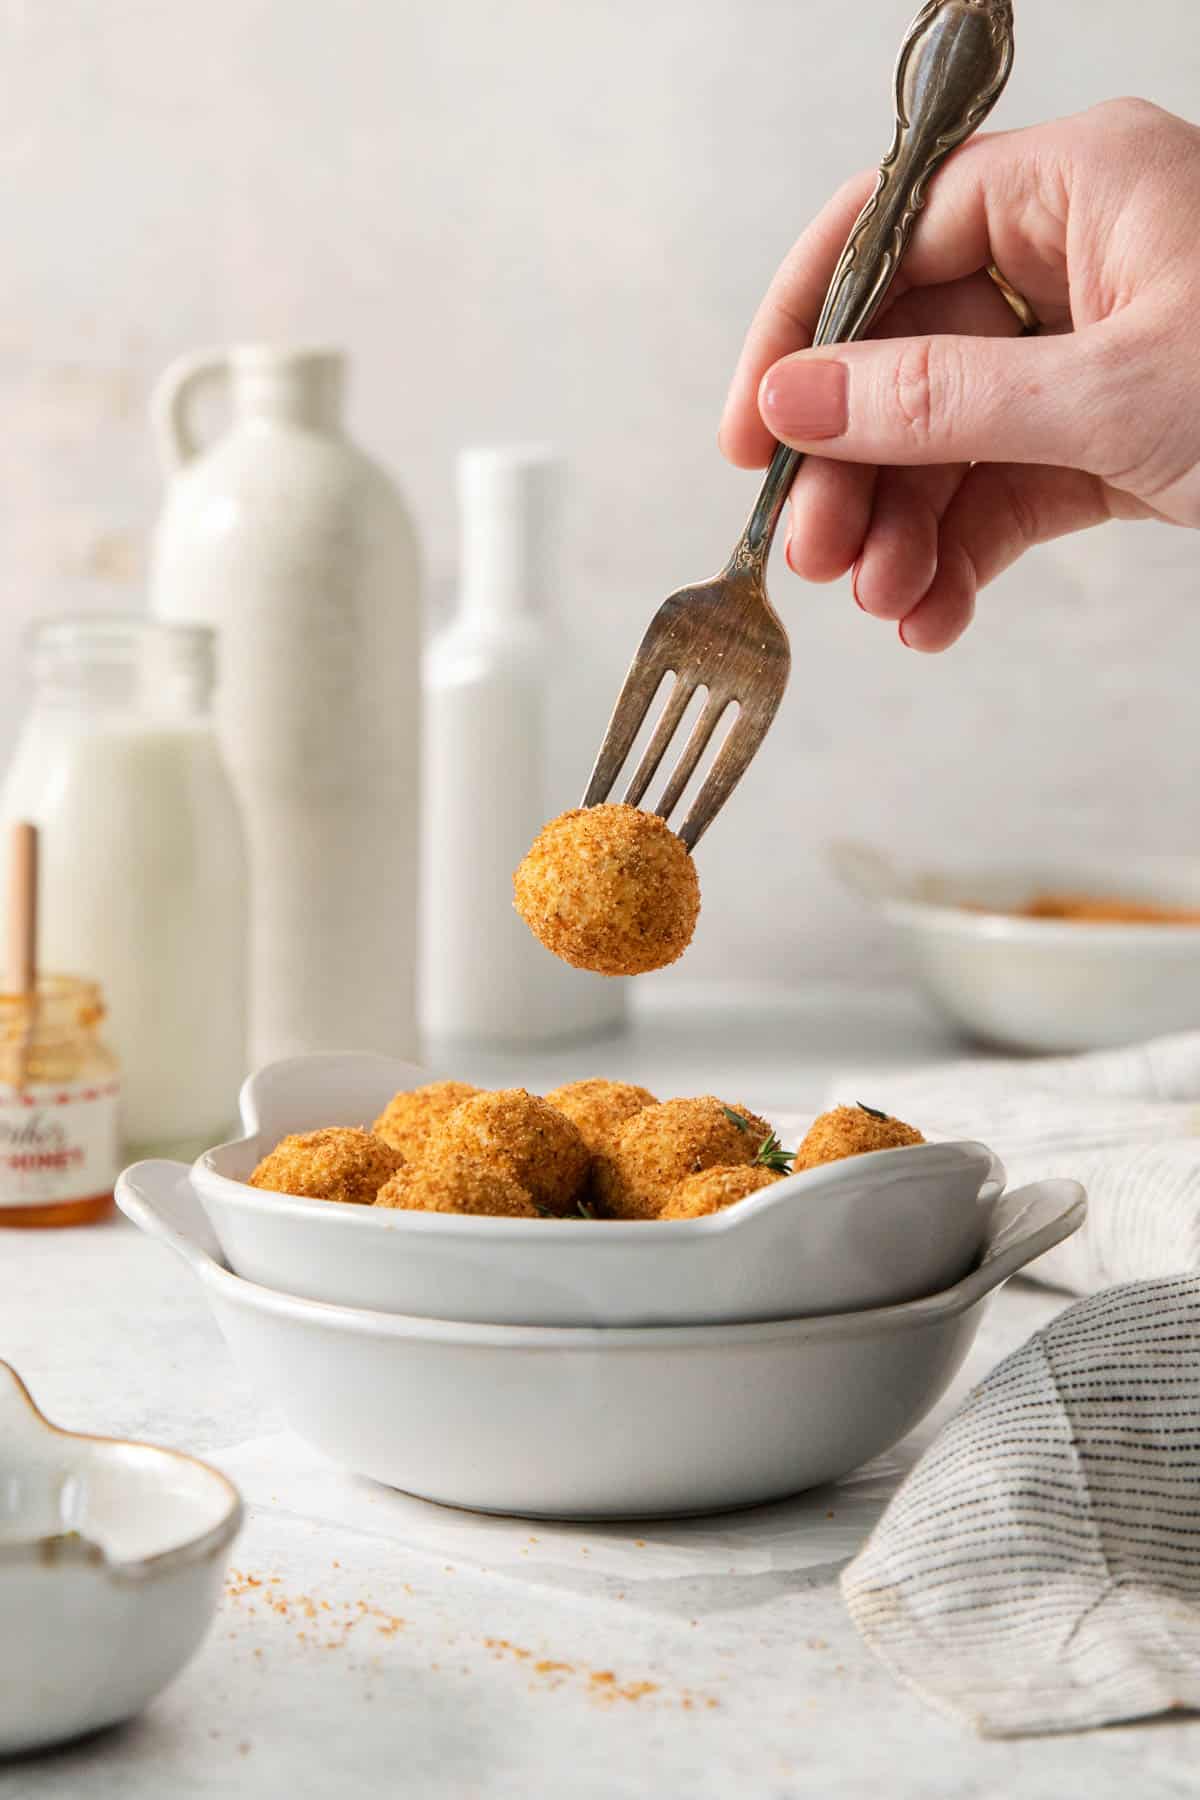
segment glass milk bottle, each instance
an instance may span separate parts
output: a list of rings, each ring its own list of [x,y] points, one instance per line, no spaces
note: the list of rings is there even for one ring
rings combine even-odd
[[[194,1153],[227,1135],[245,1065],[247,890],[244,847],[236,802],[215,741],[209,712],[214,684],[214,634],[209,628],[172,626],[138,616],[93,615],[49,620],[33,632],[33,702],[0,798],[0,823],[25,818],[38,825],[41,845],[40,960],[44,968],[86,977],[101,986],[110,1009],[104,1032],[122,1068],[122,1136],[129,1154]]]

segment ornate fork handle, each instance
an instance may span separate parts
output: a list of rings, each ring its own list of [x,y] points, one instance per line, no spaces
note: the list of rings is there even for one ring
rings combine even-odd
[[[896,125],[892,144],[881,165],[875,190],[854,224],[830,282],[813,341],[815,346],[850,341],[865,335],[892,284],[924,201],[928,181],[946,157],[976,129],[993,107],[1008,78],[1014,56],[1011,0],[927,0],[906,36],[899,55],[894,82]],[[752,514],[732,560],[733,566],[763,565],[803,453],[779,445],[775,450]]]

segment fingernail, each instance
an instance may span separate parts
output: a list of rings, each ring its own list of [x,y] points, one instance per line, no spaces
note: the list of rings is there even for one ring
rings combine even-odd
[[[851,585],[852,593],[856,606],[865,613],[866,609],[859,596],[857,586],[861,564],[855,563],[851,573]]]
[[[838,436],[846,430],[848,419],[848,386],[846,365],[838,361],[797,357],[778,364],[765,376],[760,397],[760,412],[767,426],[777,437],[794,442],[809,442]]]
[[[905,634],[905,620],[901,620],[898,625],[898,633],[900,640],[905,647],[911,648],[909,641]]]
[[[791,557],[792,545],[792,535],[790,523],[786,531],[784,547],[785,562],[790,569],[795,572]]]

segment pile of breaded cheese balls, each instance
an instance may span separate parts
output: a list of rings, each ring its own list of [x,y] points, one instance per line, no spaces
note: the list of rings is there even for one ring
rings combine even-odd
[[[250,1178],[252,1186],[292,1196],[448,1214],[629,1220],[690,1219],[720,1211],[792,1173],[861,1153],[922,1143],[921,1133],[867,1105],[840,1106],[817,1117],[796,1151],[784,1150],[770,1124],[747,1109],[709,1096],[660,1101],[643,1086],[597,1078],[567,1084],[542,1097],[519,1088],[485,1092],[460,1081],[442,1080],[396,1094],[370,1128],[330,1127],[286,1137],[260,1161]]]

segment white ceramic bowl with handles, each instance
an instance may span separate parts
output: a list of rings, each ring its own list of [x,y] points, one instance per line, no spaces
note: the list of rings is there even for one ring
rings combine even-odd
[[[843,882],[873,907],[892,929],[916,978],[943,1012],[972,1037],[1002,1050],[1054,1054],[1115,1047],[1200,1027],[1200,923],[1088,923],[1022,916],[1016,910],[1041,893],[1121,894],[1123,898],[1200,911],[1200,859],[1123,856],[1105,861],[1065,855],[1036,864],[976,867],[923,875],[904,871],[865,846],[841,844],[831,850],[833,865]]]
[[[62,1431],[43,1418],[14,1370],[0,1361],[0,1755],[31,1751],[119,1722],[140,1710],[185,1664],[199,1645],[217,1609],[229,1550],[243,1517],[240,1499],[233,1485],[215,1469],[171,1449]]]
[[[536,1220],[451,1215],[292,1198],[248,1186],[247,1178],[262,1155],[285,1134],[330,1125],[369,1125],[396,1091],[420,1086],[429,1076],[410,1065],[368,1055],[328,1055],[278,1062],[247,1080],[240,1099],[245,1136],[175,1170],[195,1189],[231,1270],[251,1281],[303,1298],[424,1317],[499,1324],[628,1326],[741,1322],[827,1313],[898,1302],[943,1289],[964,1274],[978,1257],[993,1206],[1004,1185],[1004,1172],[984,1145],[941,1143],[864,1155],[793,1176],[719,1214],[686,1221]]]
[[[1004,1197],[992,1210],[982,1260],[964,1279],[937,1295],[880,1310],[760,1324],[629,1329],[562,1329],[471,1324],[367,1311],[300,1299],[250,1283],[227,1271],[195,1194],[170,1163],[147,1162],[124,1172],[117,1199],[129,1219],[178,1253],[199,1279],[224,1335],[249,1378],[299,1435],[346,1469],[445,1504],[524,1516],[605,1518],[704,1512],[767,1501],[840,1477],[895,1444],[929,1411],[956,1372],[977,1330],[987,1295],[1077,1227],[1086,1211],[1082,1188],[1072,1181],[1047,1180]]]

